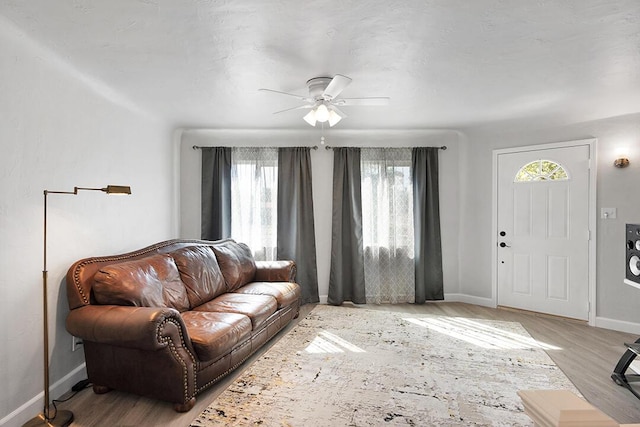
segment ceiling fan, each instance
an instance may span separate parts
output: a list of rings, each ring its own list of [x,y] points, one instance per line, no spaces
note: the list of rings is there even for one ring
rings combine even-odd
[[[309,96],[305,96],[269,89],[260,89],[258,90],[276,93],[294,97],[306,104],[275,112],[277,114],[289,111],[296,110],[310,109],[311,111],[304,116],[304,120],[312,126],[315,126],[317,122],[322,123],[328,122],[331,128],[343,118],[348,116],[337,107],[346,106],[380,106],[387,105],[389,101],[388,97],[341,98],[338,98],[339,94],[351,83],[352,79],[343,75],[337,74],[333,78],[327,77],[317,77],[309,79],[306,83],[309,91]]]

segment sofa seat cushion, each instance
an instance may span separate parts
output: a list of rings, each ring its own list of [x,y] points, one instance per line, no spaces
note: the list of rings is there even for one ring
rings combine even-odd
[[[251,333],[251,320],[247,316],[236,313],[188,311],[181,314],[195,351],[200,361],[204,362],[211,361],[218,358],[228,352],[237,344],[248,338]]]
[[[234,291],[237,293],[257,295],[268,295],[273,297],[277,300],[279,309],[290,305],[300,298],[301,294],[300,288],[296,283],[286,282],[252,282]]]
[[[191,307],[195,307],[211,300],[227,290],[226,283],[222,274],[214,253],[210,246],[189,246],[170,253],[174,260],[184,284]]]
[[[94,276],[93,295],[98,304],[148,307],[165,307],[174,308],[181,312],[189,309],[189,302],[186,290],[173,259],[165,254],[157,254],[139,259],[117,263],[102,267]]]
[[[277,311],[277,302],[275,298],[267,295],[258,295],[231,293],[228,293],[220,296],[209,302],[195,308],[192,310],[199,311],[226,313],[239,313],[247,316],[251,319],[253,331],[260,328],[267,318]]]

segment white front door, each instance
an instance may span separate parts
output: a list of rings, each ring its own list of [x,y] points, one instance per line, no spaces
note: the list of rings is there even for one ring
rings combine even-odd
[[[497,305],[585,320],[589,319],[589,174],[590,145],[578,145],[548,149],[530,149],[526,151],[503,153],[497,155]]]

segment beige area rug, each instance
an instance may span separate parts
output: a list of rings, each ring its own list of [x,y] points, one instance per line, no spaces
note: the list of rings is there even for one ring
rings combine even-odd
[[[249,368],[203,412],[192,422],[191,426],[449,426],[532,426],[532,422],[524,413],[517,391],[524,389],[567,389],[580,394],[544,351],[552,347],[534,340],[519,323],[387,312],[355,307],[337,307],[320,305]]]

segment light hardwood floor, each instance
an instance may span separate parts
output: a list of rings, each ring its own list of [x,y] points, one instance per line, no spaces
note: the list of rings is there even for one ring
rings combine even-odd
[[[422,305],[407,304],[391,305],[366,305],[368,309],[395,311],[416,314],[432,314],[520,322],[536,340],[561,348],[547,351],[549,355],[581,392],[587,400],[620,423],[640,422],[640,402],[630,392],[614,383],[609,377],[618,360],[625,350],[623,343],[637,340],[634,335],[591,327],[579,322],[530,313],[501,309],[495,309],[460,303],[439,302]],[[102,395],[95,395],[90,388],[83,390],[67,402],[58,404],[58,408],[72,410],[75,416],[74,426],[158,426],[185,427],[247,367],[313,309],[313,305],[302,306],[300,317],[286,328],[268,344],[237,370],[215,386],[197,397],[197,403],[193,410],[184,414],[174,412],[171,404],[115,391]]]

